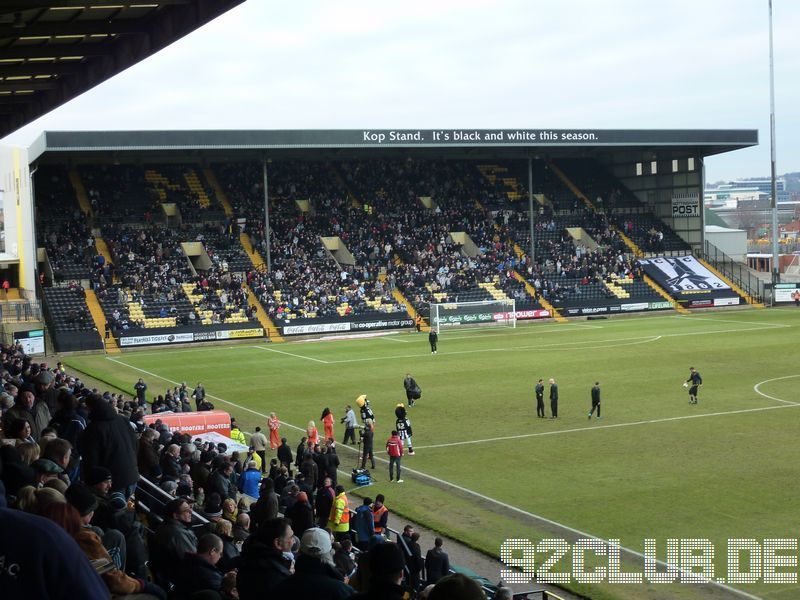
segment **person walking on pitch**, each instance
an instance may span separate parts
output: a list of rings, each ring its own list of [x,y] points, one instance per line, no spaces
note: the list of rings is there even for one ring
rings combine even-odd
[[[588,415],[588,418],[591,419],[593,414],[596,410],[598,419],[602,418],[601,417],[601,394],[599,382],[595,382],[595,385],[591,389],[591,409]]]

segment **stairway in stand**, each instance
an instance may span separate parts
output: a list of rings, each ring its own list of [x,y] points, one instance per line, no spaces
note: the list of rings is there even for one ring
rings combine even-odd
[[[88,308],[100,337],[104,340],[106,352],[110,354],[117,354],[121,352],[116,340],[113,336],[105,338],[106,319],[94,290],[89,289],[85,291],[85,298]]]
[[[285,341],[278,329],[270,318],[260,301],[247,283],[242,283],[243,287],[247,292],[249,305],[255,306],[258,319],[262,326],[268,334],[269,338],[272,342],[281,342]],[[266,271],[266,265],[259,252],[255,250],[247,233],[241,232],[240,237],[241,244],[252,263],[255,270],[260,271]]]
[[[536,299],[542,307],[550,312],[556,322],[561,323],[565,323],[569,321],[559,313],[557,309],[553,306],[541,295],[537,296],[535,288],[518,272],[514,270],[513,275],[517,280],[524,284],[525,287],[530,296]]]
[[[92,215],[93,213],[88,195],[78,172],[74,169],[69,171],[69,179],[75,191],[76,195],[81,211],[85,214]]]
[[[406,298],[398,288],[394,288],[392,291],[392,296],[397,302],[405,307],[410,317],[416,322],[417,315],[418,313],[411,303]],[[430,329],[426,319],[422,318],[421,329],[425,331]]]

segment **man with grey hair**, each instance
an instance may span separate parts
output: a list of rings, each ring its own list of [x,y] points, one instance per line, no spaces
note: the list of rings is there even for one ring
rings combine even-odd
[[[318,600],[338,600],[348,598],[354,594],[353,588],[344,583],[342,576],[336,569],[333,557],[332,541],[330,533],[322,529],[316,528],[310,528],[304,532],[301,540],[299,553],[295,563],[295,573],[275,588],[273,596],[276,600],[295,600],[299,598],[314,598]]]

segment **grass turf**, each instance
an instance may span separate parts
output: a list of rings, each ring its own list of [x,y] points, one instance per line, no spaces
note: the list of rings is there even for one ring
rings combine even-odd
[[[338,419],[359,394],[367,393],[377,417],[376,450],[380,450],[394,423],[394,405],[406,399],[401,381],[409,371],[423,388],[423,398],[410,411],[417,455],[403,459],[405,485],[389,485],[384,464],[379,464],[370,494],[384,492],[391,509],[496,556],[504,538],[569,537],[570,533],[533,515],[642,551],[644,538],[657,538],[662,559],[667,538],[707,538],[716,544],[716,572],[724,576],[727,538],[792,538],[796,528],[795,487],[798,473],[790,454],[800,433],[799,370],[794,349],[800,311],[781,309],[656,316],[563,324],[528,323],[515,329],[449,330],[441,334],[438,355],[431,356],[425,334],[404,333],[370,339],[149,350],[114,357],[80,356],[67,358],[67,364],[128,391],[140,375],[149,383],[149,394],[161,393],[172,382],[203,383],[218,408],[229,410],[246,430],[265,423],[264,415],[274,410],[285,424],[281,432],[294,448],[309,419],[317,421],[327,405]],[[593,598],[669,598],[734,597],[718,587],[679,585],[573,585],[569,588]],[[533,385],[539,377],[558,380],[560,397],[558,420],[536,419]],[[739,589],[777,599],[799,597],[797,585],[753,584]],[[690,405],[683,384],[691,364],[697,367],[704,380],[698,405]],[[601,383],[603,420],[588,420],[589,390],[595,380]],[[340,449],[344,469],[355,463],[351,452]]]

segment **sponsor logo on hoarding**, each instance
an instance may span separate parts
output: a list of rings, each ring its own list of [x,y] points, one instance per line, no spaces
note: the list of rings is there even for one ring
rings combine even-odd
[[[351,324],[351,329],[356,330],[363,330],[384,328],[405,327],[413,326],[413,320],[409,319],[395,319],[393,320],[384,320],[364,322],[355,322]]]
[[[228,330],[217,331],[217,339],[233,339],[240,338],[259,337],[263,336],[264,332],[262,328],[250,328],[246,329]]]
[[[515,311],[514,315],[517,320],[540,318],[546,318],[551,316],[549,310],[528,309],[530,310],[525,310]],[[500,312],[492,314],[493,319],[497,321],[502,320],[506,320],[511,317],[511,313],[507,312]]]
[[[689,302],[689,307],[696,308],[713,306],[713,300],[709,299],[710,300],[693,300]]]
[[[629,303],[627,304],[621,304],[621,311],[640,311],[648,309],[648,303]]]
[[[200,341],[217,340],[216,331],[204,331],[202,332],[193,332],[193,341]]]
[[[713,302],[714,306],[731,306],[740,304],[740,297],[733,297],[731,298],[715,298]]]
[[[649,310],[668,309],[672,307],[671,303],[667,301],[659,301],[655,302],[650,302],[648,305]]]
[[[191,342],[193,341],[193,333],[177,333],[175,334],[165,334],[146,336],[136,336],[120,337],[120,346],[154,345],[157,344],[165,344]]]
[[[350,331],[351,327],[351,323],[348,322],[344,323],[328,323],[288,326],[282,327],[284,335],[302,335],[320,333],[343,332]]]
[[[608,307],[588,307],[580,309],[582,314],[592,314],[603,313],[608,312]]]

